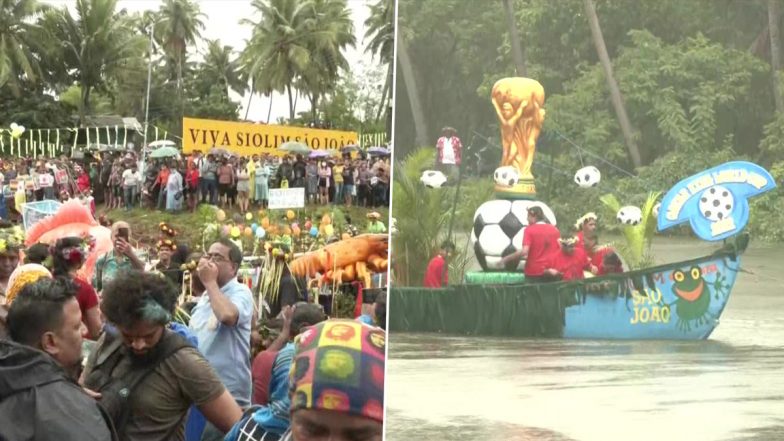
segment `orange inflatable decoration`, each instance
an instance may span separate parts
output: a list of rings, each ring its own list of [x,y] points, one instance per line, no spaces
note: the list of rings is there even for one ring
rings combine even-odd
[[[95,240],[95,248],[89,253],[86,262],[77,275],[88,282],[92,280],[96,262],[99,256],[113,249],[110,229],[102,226],[96,221],[87,207],[77,200],[70,200],[62,205],[54,216],[41,220],[31,227],[26,233],[25,245],[29,247],[36,243],[44,243],[52,246],[58,239],[66,237],[82,237],[90,234]]]
[[[319,280],[319,284],[326,282],[338,283],[362,280],[366,287],[371,286],[371,273],[376,272],[386,272],[388,263],[388,234],[364,234],[327,245],[319,250],[304,254],[291,262],[289,267],[292,274],[302,277],[306,276],[315,277],[317,273],[323,275]]]

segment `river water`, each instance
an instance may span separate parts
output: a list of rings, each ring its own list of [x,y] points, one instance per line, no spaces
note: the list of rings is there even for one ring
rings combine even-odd
[[[399,333],[390,333],[386,394],[386,441],[428,440],[654,441],[784,440],[784,250],[780,247],[752,243],[743,257],[742,267],[754,274],[740,273],[718,327],[708,341],[681,342],[669,341],[600,341],[486,338]],[[658,262],[672,262],[709,253],[714,247],[703,242],[657,238],[654,250]],[[394,314],[394,304],[390,304],[390,314]]]

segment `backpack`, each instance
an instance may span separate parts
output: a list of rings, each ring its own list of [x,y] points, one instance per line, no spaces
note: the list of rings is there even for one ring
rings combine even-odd
[[[192,347],[186,340],[179,335],[166,329],[159,343],[159,357],[153,360],[145,366],[130,370],[122,376],[113,378],[112,373],[126,355],[120,337],[109,333],[105,333],[105,339],[102,352],[96,355],[94,368],[85,379],[85,386],[102,394],[98,402],[99,406],[113,423],[117,433],[122,434],[130,418],[131,413],[130,400],[138,386],[169,357],[183,348]]]

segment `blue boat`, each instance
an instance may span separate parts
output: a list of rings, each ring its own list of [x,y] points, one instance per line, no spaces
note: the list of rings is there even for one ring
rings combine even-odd
[[[725,243],[723,248],[708,256],[625,273],[575,281],[538,284],[458,285],[440,289],[412,288],[390,288],[390,301],[389,329],[393,332],[437,332],[454,334],[514,337],[538,337],[588,339],[663,339],[694,340],[707,339],[719,323],[719,319],[728,301],[740,267],[741,257],[748,244],[748,235],[742,234]]]

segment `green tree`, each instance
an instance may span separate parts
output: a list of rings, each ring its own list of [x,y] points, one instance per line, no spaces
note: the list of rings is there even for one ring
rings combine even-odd
[[[395,4],[393,0],[378,0],[377,2],[370,5],[370,15],[365,22],[366,30],[364,38],[369,40],[367,43],[366,52],[369,52],[388,68],[380,102],[376,115],[375,120],[378,121],[383,110],[389,109],[392,96],[393,68],[395,25]]]
[[[204,26],[202,19],[204,15],[200,10],[198,4],[189,0],[165,0],[158,12],[157,20],[155,24],[155,35],[172,59],[177,69],[177,88],[182,89],[183,68],[186,58],[188,46],[194,44],[200,37],[200,33]]]
[[[39,25],[34,19],[41,14],[48,8],[35,0],[0,0],[0,87],[9,86],[17,97],[23,88],[21,84],[23,79],[35,83],[41,80],[42,72],[36,54],[40,52],[41,40],[44,36]]]
[[[207,50],[203,61],[200,65],[198,75],[201,80],[209,84],[217,84],[224,88],[227,100],[231,89],[240,94],[244,93],[247,88],[247,83],[241,75],[237,58],[233,57],[233,51],[231,46],[221,45],[219,40],[209,40],[207,46]]]
[[[116,12],[117,0],[77,0],[75,18],[66,7],[46,12],[41,23],[51,37],[51,41],[59,43],[51,49],[66,73],[66,79],[79,84],[81,95],[79,110],[79,121],[83,124],[85,115],[90,114],[91,93],[95,90],[106,93],[109,78],[125,67],[126,61],[144,51],[145,39],[131,33],[131,23],[127,16]]]

